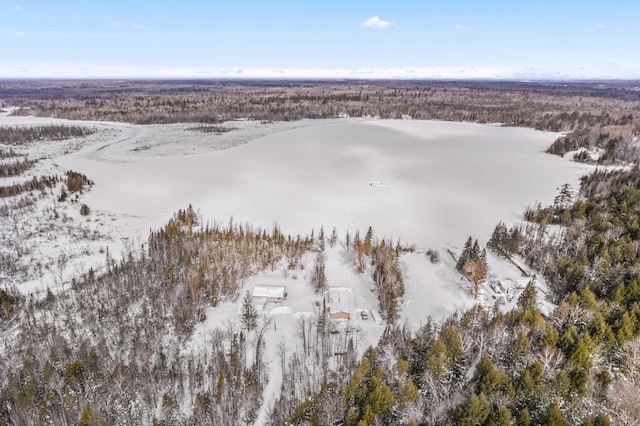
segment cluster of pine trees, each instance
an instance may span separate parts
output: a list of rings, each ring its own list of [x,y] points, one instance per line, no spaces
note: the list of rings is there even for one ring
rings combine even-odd
[[[394,248],[391,241],[375,239],[373,229],[369,227],[363,240],[357,230],[353,239],[352,247],[350,247],[351,237],[347,232],[345,245],[352,251],[357,272],[364,274],[367,270],[367,265],[371,265],[371,272],[378,297],[380,314],[390,323],[394,323],[397,317],[399,306],[399,302],[405,291],[403,279],[399,264],[399,258],[403,250],[399,243]]]
[[[331,382],[323,384],[320,391],[301,404],[288,420],[290,424],[335,424],[358,425],[385,424],[518,425],[560,425],[565,424],[608,425],[613,411],[607,405],[608,391],[613,379],[608,368],[597,358],[598,344],[579,335],[579,331],[573,327],[561,328],[556,325],[558,317],[545,318],[537,308],[535,287],[530,283],[519,298],[517,308],[510,313],[501,313],[498,309],[488,310],[478,306],[460,315],[454,315],[441,324],[429,321],[417,332],[401,326],[389,327],[376,348],[367,351],[349,380],[341,386]],[[317,406],[327,399],[328,391],[333,402],[330,410]]]
[[[473,241],[471,237],[469,237],[466,242],[460,255],[456,263],[456,270],[466,277],[472,284],[472,289],[473,295],[476,299],[478,296],[480,285],[486,279],[488,272],[488,266],[486,256],[486,249],[481,250],[477,240]]]
[[[519,227],[515,226],[508,229],[503,222],[499,222],[494,229],[490,238],[486,246],[499,255],[506,258],[518,253],[523,241],[523,236]]]
[[[603,128],[596,132],[591,128],[583,128],[572,132],[567,135],[557,139],[546,151],[548,153],[563,156],[568,153],[574,151],[579,151],[571,158],[575,161],[586,163],[597,163],[601,165],[609,165],[638,160],[640,155],[638,147],[630,144],[626,141],[624,135],[628,134],[628,123],[620,126],[611,126]],[[595,152],[595,149],[601,151],[596,160],[591,157],[590,152]]]

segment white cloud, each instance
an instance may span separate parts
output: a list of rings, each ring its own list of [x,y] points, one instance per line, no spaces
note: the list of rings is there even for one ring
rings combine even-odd
[[[138,23],[131,24],[132,28],[140,30],[145,30],[149,28],[146,25]]]
[[[456,24],[454,28],[459,31],[465,31],[469,30],[469,27],[461,24]]]
[[[596,28],[599,30],[605,30],[609,28],[609,26],[605,24],[599,23],[601,24],[598,24]]]
[[[19,12],[23,10],[24,9],[23,6],[19,5],[14,5],[13,8],[14,11]]]
[[[122,23],[118,21],[113,21],[111,24],[111,26],[116,27],[121,27],[122,25]]]
[[[20,32],[16,32],[15,35],[19,37],[24,35],[24,33],[19,31]]]
[[[361,26],[366,27],[381,29],[386,29],[390,27],[394,26],[394,23],[382,20],[377,16],[373,16],[361,23]]]

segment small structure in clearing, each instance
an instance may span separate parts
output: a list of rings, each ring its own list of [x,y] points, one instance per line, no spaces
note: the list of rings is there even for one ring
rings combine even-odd
[[[285,286],[270,286],[258,285],[253,288],[252,295],[255,301],[257,299],[265,302],[269,302],[280,303],[285,299],[287,294]]]
[[[334,319],[350,319],[351,312],[353,308],[353,297],[352,290],[348,288],[331,288],[324,293],[324,301],[331,318]]]

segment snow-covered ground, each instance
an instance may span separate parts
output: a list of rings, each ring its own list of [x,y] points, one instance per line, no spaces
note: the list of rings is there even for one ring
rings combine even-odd
[[[92,190],[79,195],[76,201],[58,202],[57,198],[64,184],[60,183],[45,195],[33,193],[27,196],[34,200],[35,205],[12,218],[0,218],[0,250],[19,250],[19,262],[24,265],[24,273],[19,277],[0,277],[0,283],[19,284],[18,288],[25,293],[42,293],[48,288],[55,292],[80,274],[92,268],[97,271],[103,266],[107,253],[117,260],[126,249],[139,247],[146,242],[150,229],[162,226],[177,209],[185,207],[189,202],[180,204],[170,193],[158,200],[167,203],[167,209],[146,215],[133,208],[135,200],[126,200],[126,187],[121,191],[123,196],[119,198],[117,186],[124,182],[116,175],[106,177],[97,187],[116,192],[116,202],[110,205],[93,201],[105,196],[101,189],[94,195]],[[243,120],[224,123],[219,126],[233,130],[219,134],[196,131],[197,124],[181,124],[138,126],[125,123],[109,122],[76,121],[32,116],[11,116],[12,108],[6,108],[0,114],[0,126],[21,126],[72,125],[92,128],[97,132],[85,138],[39,142],[20,147],[10,147],[18,152],[21,158],[38,159],[34,167],[21,176],[0,179],[0,185],[9,185],[29,180],[34,176],[63,176],[67,170],[81,171],[72,164],[67,164],[63,159],[73,153],[80,152],[96,161],[123,162],[135,167],[133,160],[173,156],[195,156],[244,144],[271,133],[344,121],[340,119],[320,121],[306,120],[295,122],[263,122]],[[141,194],[151,197],[162,183],[144,179],[144,169],[138,169],[141,180],[133,179],[130,183],[138,188]],[[89,204],[91,214],[83,218],[79,213],[81,203]],[[99,176],[90,165],[87,175],[92,180]],[[13,199],[0,199],[0,204],[9,203]],[[12,240],[10,244],[4,244],[8,239]]]
[[[120,138],[101,146],[92,145],[56,161],[65,168],[85,173],[97,183],[87,198],[87,203],[95,208],[147,218],[147,224],[142,231],[163,225],[172,213],[190,203],[200,209],[205,220],[247,222],[267,228],[278,222],[287,233],[305,234],[318,225],[336,226],[339,232],[372,226],[378,235],[397,238],[425,247],[437,248],[449,244],[462,244],[470,234],[486,240],[497,221],[516,222],[526,206],[536,201],[551,203],[561,183],[575,183],[588,167],[542,152],[558,135],[519,128],[504,128],[462,123],[395,121],[372,121],[321,125],[276,133],[230,149],[185,156],[138,156],[131,146],[137,144],[141,132],[156,132],[159,139],[165,138],[160,127],[135,126],[128,130],[134,139]],[[184,149],[190,151],[190,145],[185,142]]]
[[[75,203],[57,203],[54,196],[42,197],[19,231],[28,237],[29,259],[42,262],[42,274],[19,286],[27,293],[57,283],[60,287],[88,267],[99,268],[108,250],[115,259],[125,247],[139,248],[152,228],[163,226],[173,213],[192,203],[206,221],[245,222],[268,229],[277,223],[285,234],[307,234],[323,225],[326,234],[335,226],[342,241],[347,230],[364,232],[371,225],[377,236],[416,245],[416,251],[400,257],[406,290],[398,320],[416,328],[430,315],[436,320],[479,302],[489,306],[504,299],[503,309],[512,308],[527,279],[509,262],[489,254],[490,278],[477,301],[470,296],[468,283],[456,272],[447,248],[457,253],[470,234],[484,245],[498,220],[510,225],[519,220],[525,207],[536,201],[549,205],[564,182],[574,185],[591,167],[542,153],[559,134],[473,124],[400,120],[362,121],[328,120],[287,123],[231,122],[220,125],[234,130],[218,135],[194,131],[192,124],[139,126],[120,123],[73,123],[95,127],[99,131],[85,139],[29,146],[29,158],[42,158],[30,173],[51,174],[72,170],[85,174],[96,184]],[[265,336],[265,357],[270,379],[257,425],[263,421],[282,381],[278,351],[294,351],[302,320],[316,317],[323,302],[314,292],[305,271],[312,270],[314,255],[309,253],[304,271],[285,272],[285,265],[243,282],[243,292],[259,285],[287,285],[288,297],[282,304],[264,306],[263,315],[271,321]],[[349,329],[356,337],[358,354],[377,342],[384,328],[370,274],[356,274],[350,254],[340,244],[326,252],[326,272],[329,286],[351,288],[355,300]],[[211,330],[239,324],[239,300],[208,309],[206,321],[200,324],[184,351],[199,351],[211,336]],[[0,125],[22,125],[60,123],[66,121],[0,114]],[[69,217],[67,228],[41,218],[55,215]],[[432,265],[425,254],[426,249],[438,250],[441,262]],[[93,210],[87,218],[78,215],[79,203],[86,203]],[[494,291],[489,282],[502,282],[505,291]],[[536,283],[543,293],[546,289],[543,280]],[[81,229],[79,238],[70,229]],[[361,317],[362,310],[370,315],[366,320]]]
[[[269,302],[260,307],[262,324],[266,319],[270,322],[264,337],[264,355],[269,371],[269,383],[263,394],[264,401],[256,424],[263,424],[269,409],[273,404],[279,392],[282,381],[282,372],[279,352],[284,349],[287,353],[299,352],[301,324],[305,319],[311,320],[314,330],[322,305],[322,294],[316,294],[310,282],[315,256],[312,252],[303,258],[304,270],[287,271],[286,262],[282,262],[277,269],[257,275],[243,283],[242,296],[246,290],[251,292],[256,285],[267,286],[287,286],[287,298],[281,303]],[[378,305],[375,293],[371,291],[373,281],[370,274],[359,274],[355,271],[353,257],[342,244],[338,244],[332,249],[327,246],[324,253],[327,282],[330,288],[338,287],[351,289],[354,297],[350,321],[339,320],[336,324],[343,333],[349,333],[354,339],[357,354],[359,358],[369,346],[375,346],[385,327],[384,323],[378,311]],[[239,313],[243,297],[239,297],[235,303],[227,302],[215,308],[208,308],[206,321],[198,325],[191,340],[185,347],[184,351],[199,351],[207,343],[213,329],[223,329],[234,323],[236,331],[241,329]],[[365,320],[359,314],[365,310],[371,315]],[[255,338],[253,334],[248,334],[249,339]]]
[[[219,125],[233,130],[219,134],[191,130],[198,125],[186,124],[138,126],[124,123],[80,122],[34,117],[14,117],[2,112],[0,125],[39,125],[64,123],[94,127],[98,132],[84,139],[34,144],[27,149],[30,158],[40,159],[30,174],[62,174],[68,169],[86,174],[96,185],[75,204],[56,203],[53,196],[37,204],[32,220],[23,220],[21,233],[31,245],[29,260],[42,263],[44,271],[20,287],[27,292],[70,280],[73,275],[103,263],[107,249],[116,259],[127,245],[135,247],[145,242],[150,229],[163,226],[175,211],[191,204],[201,211],[203,220],[225,222],[230,219],[268,228],[277,222],[285,233],[306,234],[323,224],[327,231],[335,225],[339,235],[372,226],[377,236],[399,239],[422,250],[429,248],[439,250],[443,263],[434,266],[406,257],[408,280],[424,292],[415,292],[410,285],[405,301],[405,317],[415,324],[428,313],[438,318],[473,302],[457,296],[455,306],[434,297],[434,289],[451,287],[460,278],[451,267],[444,248],[458,249],[470,234],[484,243],[498,220],[510,224],[518,221],[524,208],[534,202],[551,203],[562,183],[574,184],[591,167],[542,153],[559,134],[466,123],[400,120],[305,120],[291,123],[229,122]],[[54,221],[43,219],[55,214],[69,218],[67,228],[81,228],[83,238],[71,238],[64,229],[54,232]],[[79,203],[87,203],[93,212],[86,218],[78,216]]]

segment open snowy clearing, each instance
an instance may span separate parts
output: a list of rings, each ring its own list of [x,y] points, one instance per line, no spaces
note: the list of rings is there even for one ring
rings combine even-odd
[[[64,184],[61,183],[44,194],[33,193],[27,196],[35,202],[34,206],[14,217],[0,218],[0,250],[17,250],[24,273],[15,277],[0,276],[0,283],[19,284],[19,289],[26,293],[42,293],[48,288],[55,292],[80,274],[92,268],[99,271],[103,265],[107,251],[111,257],[118,259],[125,250],[138,247],[146,241],[151,226],[161,227],[172,214],[152,223],[149,216],[141,215],[134,209],[130,212],[123,200],[102,209],[90,204],[91,214],[83,218],[79,213],[80,203],[89,203],[87,191],[74,202],[61,203],[56,201]],[[15,148],[21,157],[38,160],[34,167],[19,177],[3,178],[1,184],[6,185],[28,181],[37,176],[63,175],[71,168],[59,161],[61,157],[81,150],[87,156],[103,159],[107,157],[112,161],[130,161],[138,158],[194,155],[231,148],[269,134],[299,127],[308,127],[345,121],[340,119],[320,121],[304,120],[293,122],[264,122],[243,120],[223,123],[218,126],[231,130],[224,132],[204,133],[196,129],[199,125],[191,123],[187,124],[155,125],[141,126],[124,123],[92,121],[75,121],[42,117],[9,115],[16,108],[6,108],[0,115],[0,126],[23,126],[72,125],[92,128],[96,132],[85,138],[38,142]],[[185,206],[165,199],[174,211]],[[152,191],[155,184],[150,182],[150,188],[141,188],[142,192]],[[9,203],[12,199],[0,199],[0,204]],[[106,188],[104,180],[100,186]],[[117,185],[121,181],[112,181]]]
[[[588,167],[542,152],[558,135],[519,128],[501,128],[465,123],[394,121],[372,121],[361,123],[331,124],[276,133],[231,149],[186,156],[140,156],[129,148],[132,140],[123,138],[99,147],[95,145],[58,159],[58,165],[89,175],[97,184],[85,200],[94,208],[135,215],[148,220],[142,232],[163,225],[172,213],[190,203],[200,209],[205,220],[247,222],[256,226],[270,227],[277,221],[286,233],[305,234],[321,225],[336,226],[339,232],[372,226],[377,234],[432,248],[461,244],[471,234],[485,241],[498,220],[515,223],[526,206],[536,201],[551,203],[560,184],[575,184]],[[144,128],[147,140],[153,139],[149,132],[158,131],[157,138],[164,140],[162,128]],[[185,142],[184,150],[189,151],[191,146]]]
[[[35,252],[43,263],[55,264],[62,253],[69,261],[66,272],[56,270],[21,287],[27,291],[65,281],[90,267],[99,268],[107,246],[116,259],[126,245],[135,247],[146,240],[149,230],[163,226],[175,211],[190,204],[201,210],[204,221],[245,222],[270,229],[276,221],[287,234],[306,234],[324,224],[327,233],[334,225],[340,234],[372,226],[376,235],[435,250],[458,249],[470,234],[484,243],[498,220],[510,224],[518,221],[524,208],[534,202],[551,203],[561,183],[576,184],[589,167],[542,152],[559,135],[518,128],[504,128],[477,124],[430,121],[385,120],[305,120],[291,123],[227,122],[218,126],[234,130],[217,134],[197,132],[192,124],[138,126],[124,123],[80,122],[34,117],[13,117],[4,113],[0,115],[0,125],[74,124],[94,127],[99,131],[85,139],[35,144],[28,149],[31,158],[41,158],[34,173],[50,174],[73,170],[86,174],[96,185],[79,200],[89,205],[93,213],[86,220],[78,216],[75,205],[62,212],[80,222],[87,232],[96,232],[108,238],[90,244],[83,242],[81,251],[68,239],[48,246],[46,241],[39,241]],[[448,284],[448,271],[425,271],[431,277]],[[61,205],[39,205],[36,212],[40,212],[66,207]],[[437,317],[451,310],[431,312]]]
[[[404,254],[400,260],[406,291],[400,304],[399,321],[417,329],[431,315],[436,321],[478,303],[489,307],[502,300],[504,310],[512,308],[527,280],[512,264],[489,254],[490,281],[507,288],[499,289],[483,284],[478,301],[470,296],[469,283],[456,272],[447,248],[456,253],[470,234],[484,245],[498,220],[511,224],[521,219],[522,210],[533,202],[551,203],[563,183],[575,184],[590,167],[542,153],[558,134],[464,123],[397,121],[359,121],[330,120],[281,123],[231,122],[223,125],[234,130],[215,135],[192,130],[194,125],[138,126],[119,123],[77,123],[97,127],[100,131],[85,139],[30,146],[29,156],[42,159],[31,173],[61,173],[70,169],[87,175],[96,184],[78,200],[91,206],[92,213],[84,219],[77,211],[77,204],[55,204],[55,196],[44,197],[31,214],[45,217],[54,209],[69,220],[67,227],[45,231],[47,224],[27,223],[21,228],[33,241],[31,256],[43,263],[44,275],[20,285],[26,293],[57,285],[59,292],[70,279],[91,267],[98,268],[105,258],[105,246],[116,259],[124,247],[136,248],[146,240],[149,230],[163,226],[174,212],[190,204],[199,209],[205,221],[236,221],[269,228],[277,222],[285,234],[307,234],[323,225],[326,234],[335,226],[341,241],[347,230],[364,232],[371,225],[377,237],[399,239],[405,244],[417,244],[416,252]],[[315,294],[309,281],[315,254],[309,253],[302,271],[288,271],[285,263],[243,282],[243,292],[259,285],[285,285],[289,296],[281,303],[261,306],[262,321],[270,321],[265,336],[265,358],[270,378],[256,425],[263,422],[279,388],[282,374],[279,357],[287,353],[301,352],[299,336],[306,322],[314,324],[322,306],[322,296]],[[355,340],[357,355],[376,343],[386,326],[380,315],[369,266],[364,274],[356,274],[352,256],[341,243],[325,252],[328,287],[348,288],[354,295],[350,321],[340,323],[341,341]],[[199,352],[205,347],[213,329],[239,326],[240,299],[207,310],[207,316],[183,350]],[[22,125],[72,122],[28,117],[1,117],[0,124]],[[426,248],[438,249],[441,261],[432,265],[425,254]],[[87,234],[97,234],[89,240],[69,233],[78,226]],[[544,293],[545,283],[538,280],[537,287]]]

